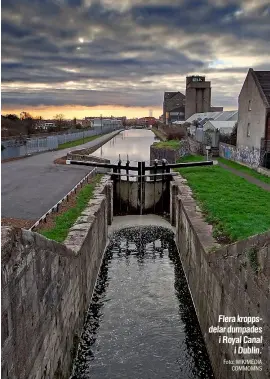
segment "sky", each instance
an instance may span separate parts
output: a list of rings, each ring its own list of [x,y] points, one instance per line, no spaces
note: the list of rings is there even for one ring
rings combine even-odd
[[[51,118],[58,113],[63,113],[66,118],[93,116],[117,116],[138,117],[149,116],[151,108],[153,116],[157,117],[162,114],[163,91],[180,91],[185,93],[185,77],[192,74],[203,75],[212,83],[212,106],[224,106],[225,110],[237,109],[237,99],[249,67],[255,70],[270,70],[270,0],[92,0],[2,0],[2,114],[27,111],[36,116],[40,115],[45,118]]]

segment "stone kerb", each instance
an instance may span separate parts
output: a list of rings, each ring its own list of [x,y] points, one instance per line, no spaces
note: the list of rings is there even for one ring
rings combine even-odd
[[[71,228],[65,241],[64,240],[64,245],[73,251],[76,255],[79,253],[82,246],[94,221],[102,203],[106,200],[108,201],[108,208],[109,208],[112,202],[111,195],[112,197],[112,182],[110,181],[110,177],[106,175],[102,177],[100,183],[95,187],[93,195],[87,206],[84,210]],[[106,218],[105,222],[108,219],[109,226],[112,220],[109,220],[108,215],[109,210],[107,209]],[[108,186],[110,191],[109,193],[107,188]]]

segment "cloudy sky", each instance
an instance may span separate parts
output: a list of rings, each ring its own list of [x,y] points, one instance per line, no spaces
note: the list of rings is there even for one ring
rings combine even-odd
[[[270,0],[97,0],[2,0],[2,113],[27,110],[35,114],[50,117],[60,112],[69,118],[103,114],[108,115],[147,116],[152,108],[154,116],[159,116],[162,112],[163,91],[185,91],[185,76],[191,74],[205,75],[212,83],[212,104],[227,109],[236,109],[239,92],[249,67],[259,70],[270,69],[270,48],[269,44],[270,30]]]

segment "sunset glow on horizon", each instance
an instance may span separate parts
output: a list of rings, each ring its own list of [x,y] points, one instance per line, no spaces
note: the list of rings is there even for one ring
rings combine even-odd
[[[149,116],[151,108],[153,116],[159,117],[162,113],[164,91],[179,91],[185,94],[186,76],[195,75],[203,75],[212,83],[212,106],[223,106],[225,110],[237,109],[238,96],[249,68],[256,70],[269,70],[269,17],[270,11],[269,0],[206,0],[198,1],[184,0],[172,2],[165,0],[152,0],[148,2],[141,0],[66,0],[28,1],[13,0],[2,4],[2,114],[26,111],[35,116],[50,118],[61,112],[67,118],[94,116],[140,117]]]
[[[19,117],[21,112],[24,111],[28,113],[35,118],[40,116],[44,119],[53,119],[56,114],[63,114],[65,119],[72,119],[74,118],[83,119],[86,117],[100,117],[101,114],[103,118],[116,117],[122,117],[126,116],[128,119],[135,118],[145,117],[149,116],[149,109],[141,107],[126,107],[99,106],[93,107],[73,106],[55,107],[57,106],[47,107],[43,107],[41,106],[33,108],[32,107],[10,108],[3,108],[1,111],[2,115],[11,114],[15,114]],[[155,108],[151,108],[153,117],[159,118],[162,113],[162,109]]]

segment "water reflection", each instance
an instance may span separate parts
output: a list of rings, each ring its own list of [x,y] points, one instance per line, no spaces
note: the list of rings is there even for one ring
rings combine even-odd
[[[134,227],[121,230],[114,235],[106,251],[104,259],[93,297],[92,303],[89,309],[76,360],[72,379],[93,378],[115,379],[172,378],[186,379],[193,378],[213,378],[210,364],[176,248],[173,233],[164,228],[156,227],[146,227],[140,228]]]
[[[127,160],[127,155],[132,164],[136,165],[138,161],[143,161],[150,162],[150,147],[155,140],[155,135],[151,130],[137,129],[131,129],[129,130],[124,130],[93,153],[93,155],[111,160],[112,164],[118,161],[119,155],[120,153],[121,161],[125,164]]]

